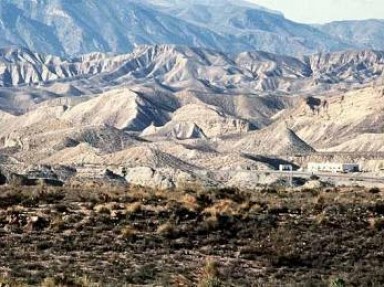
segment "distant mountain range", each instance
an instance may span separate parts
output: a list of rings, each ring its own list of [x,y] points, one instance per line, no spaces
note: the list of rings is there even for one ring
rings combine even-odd
[[[62,56],[71,56],[98,51],[103,52],[124,53],[131,52],[136,46],[144,44],[172,44],[207,48],[235,54],[244,51],[253,51],[258,50],[295,56],[323,52],[362,48],[384,49],[383,21],[338,22],[320,26],[305,25],[288,20],[280,13],[268,10],[251,3],[231,0],[213,1],[191,0],[192,1],[168,0],[155,1],[151,0],[108,0],[79,1],[67,0],[1,0],[0,5],[0,48],[13,45],[27,48],[37,52]]]
[[[351,45],[361,48],[367,48],[379,50],[384,50],[384,20],[366,20],[364,21],[346,21],[334,22],[318,27],[323,31],[336,38]]]

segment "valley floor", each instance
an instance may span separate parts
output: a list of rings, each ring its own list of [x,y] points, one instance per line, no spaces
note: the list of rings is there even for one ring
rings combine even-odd
[[[11,286],[206,286],[345,286],[377,286],[384,286],[382,264],[384,257],[384,192],[377,189],[347,188],[295,191],[269,189],[250,192],[241,192],[236,190],[160,192],[136,188],[125,190],[105,187],[87,190],[75,190],[34,187],[30,188],[2,187],[0,194],[0,284],[12,282]]]

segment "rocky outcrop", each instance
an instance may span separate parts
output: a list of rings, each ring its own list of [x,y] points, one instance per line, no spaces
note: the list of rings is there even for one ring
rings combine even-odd
[[[146,167],[138,167],[136,168],[131,168],[127,169],[127,174],[125,178],[129,184],[153,188],[153,189],[166,190],[171,190],[204,188],[208,188],[212,187],[217,186],[217,182],[216,182],[205,175],[191,171],[186,171],[168,168],[158,169],[153,169]]]
[[[150,168],[146,167],[139,167],[135,168],[132,168],[127,171],[126,179],[129,184],[147,187],[163,190],[170,190],[175,187],[174,183],[170,177],[165,176],[162,172],[154,170]]]
[[[54,181],[59,181],[63,182],[68,180],[76,174],[76,169],[72,167],[66,166],[56,166],[44,165],[41,165],[37,166],[33,166],[24,171],[25,176],[31,179],[35,179],[44,180],[48,183],[50,182],[54,183]]]

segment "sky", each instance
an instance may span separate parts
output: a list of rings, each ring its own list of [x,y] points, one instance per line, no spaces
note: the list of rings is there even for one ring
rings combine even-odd
[[[282,12],[288,19],[304,23],[325,23],[333,21],[346,20],[380,19],[384,19],[384,0],[247,0],[267,8]]]

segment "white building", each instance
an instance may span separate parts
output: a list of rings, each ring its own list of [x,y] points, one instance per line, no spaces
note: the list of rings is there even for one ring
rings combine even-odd
[[[293,166],[289,164],[280,164],[279,167],[279,171],[291,171],[293,170]]]
[[[317,163],[312,162],[308,163],[308,171],[313,172],[335,172],[333,173],[340,172],[356,172],[360,171],[360,167],[359,164],[353,163],[332,163],[328,162],[322,163]]]

